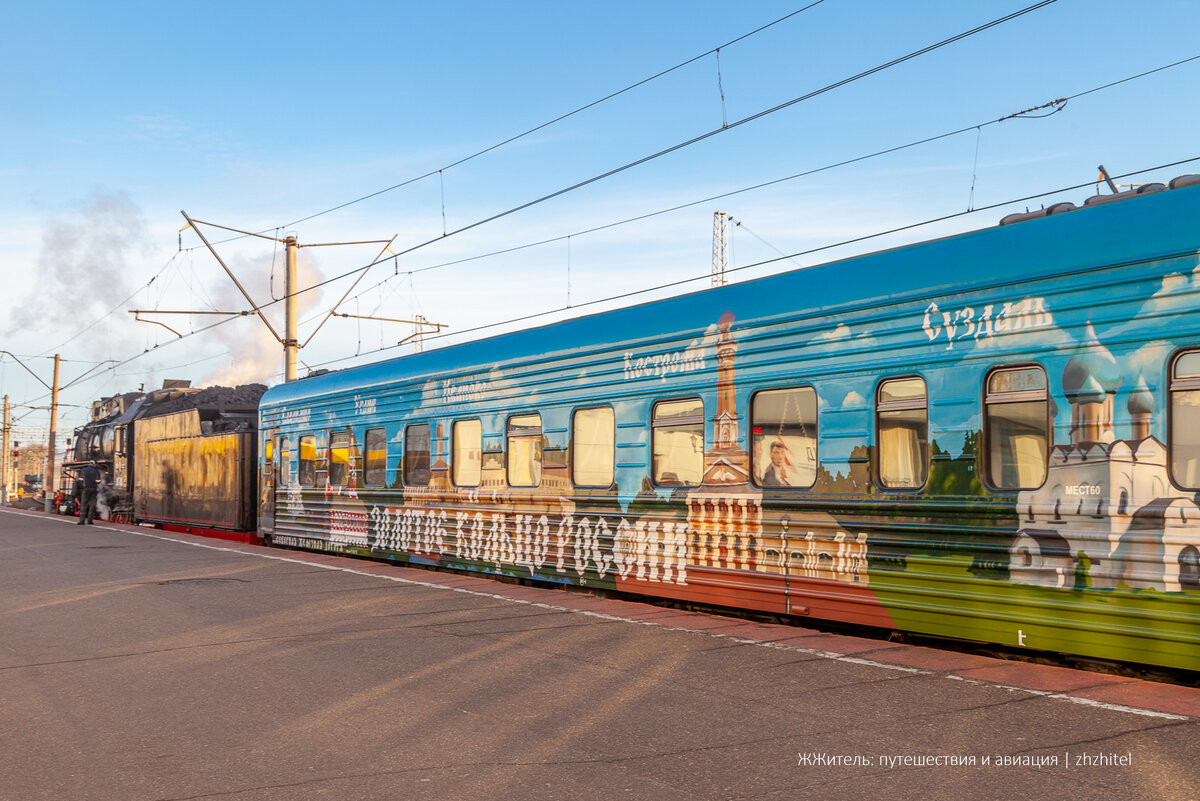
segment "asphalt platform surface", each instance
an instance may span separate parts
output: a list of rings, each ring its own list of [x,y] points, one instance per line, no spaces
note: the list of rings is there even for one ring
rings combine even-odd
[[[57,801],[389,799],[764,799],[1037,799],[1200,799],[1200,689],[737,620],[576,593],[102,523],[82,528],[69,518],[0,510],[0,799]]]

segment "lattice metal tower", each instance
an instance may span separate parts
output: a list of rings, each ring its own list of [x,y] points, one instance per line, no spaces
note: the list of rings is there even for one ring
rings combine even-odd
[[[417,314],[413,322],[414,330],[413,336],[414,352],[419,353],[424,352],[424,336],[426,331],[425,327],[427,324],[426,318],[422,315]]]
[[[713,287],[723,286],[727,284],[726,272],[728,257],[726,226],[729,215],[721,211],[714,212],[713,233],[712,268],[711,283]]]

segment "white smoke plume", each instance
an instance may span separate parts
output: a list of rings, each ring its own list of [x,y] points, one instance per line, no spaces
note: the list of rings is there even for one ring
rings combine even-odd
[[[93,191],[70,215],[51,222],[44,231],[42,247],[36,263],[37,285],[13,311],[6,334],[17,332],[49,332],[50,339],[64,340],[111,311],[130,294],[130,265],[139,261],[138,257],[148,252],[145,224],[141,211],[124,192]],[[106,337],[81,337],[71,342],[70,349],[74,354],[93,356],[111,351],[124,352],[134,348],[135,339],[131,326],[123,324],[109,330]]]

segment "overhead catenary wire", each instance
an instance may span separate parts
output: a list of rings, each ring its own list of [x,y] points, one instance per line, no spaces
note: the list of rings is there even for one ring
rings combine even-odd
[[[1142,77],[1156,73],[1177,66],[1200,59],[1200,56],[1192,56],[1172,63],[1167,65],[1143,72],[1105,84],[1071,96],[1072,98],[1084,96],[1111,87]],[[876,154],[872,154],[843,162],[840,162],[836,165],[828,165],[825,167],[819,169],[829,169],[834,166],[838,166],[867,158],[884,153],[893,151],[904,147],[908,147],[929,141],[932,141],[959,133],[960,133],[964,130],[970,130],[975,128],[977,126],[970,126],[967,128],[941,135],[905,145],[899,146],[896,148],[890,148],[884,151],[880,151]],[[604,228],[611,227],[615,225],[624,224],[625,220],[617,223],[612,223],[587,230],[583,232],[575,232],[572,234],[565,235],[564,237],[557,237],[544,241],[549,242],[556,241],[564,238],[567,236],[577,236],[583,233],[600,230]],[[658,212],[654,212],[651,214],[657,214],[664,213],[691,205],[695,205],[700,203],[707,202],[707,199],[702,201],[696,201],[693,203],[687,204]],[[781,179],[777,179],[777,181],[769,182],[765,184],[756,185],[755,187],[748,187],[741,190],[737,190],[738,192],[747,191],[784,180],[789,180],[791,176],[787,178]],[[138,358],[153,350],[157,349],[160,346],[156,346],[153,348],[147,348],[147,350],[133,356],[130,360]],[[219,323],[196,330],[194,333],[201,333],[215,327],[221,323]],[[639,219],[643,219],[646,217],[652,215],[641,215],[638,217],[632,218],[628,221],[633,221]],[[743,267],[735,268],[738,270],[746,269],[757,265],[747,265]],[[461,334],[470,331],[481,330],[479,329],[469,329],[466,331],[455,332]],[[78,333],[72,340],[85,333],[87,329]],[[1020,118],[1010,114],[1008,117],[1002,118],[1003,119]],[[716,197],[725,197],[733,193],[725,193],[727,194],[715,196]],[[430,267],[420,269],[434,269],[439,265],[435,265]],[[994,120],[986,124],[991,124],[1002,120]],[[498,323],[486,327],[494,327],[494,325],[501,325],[505,323]],[[539,242],[521,247],[526,247],[533,246],[533,244],[540,244]],[[810,172],[798,174],[796,175],[811,174],[811,170]],[[458,262],[450,262],[453,263],[460,263],[467,260],[461,260]],[[513,249],[507,249],[503,251],[498,252],[507,252]],[[149,284],[154,282],[153,277],[147,286],[148,288]],[[553,310],[547,313],[553,313],[558,310]],[[164,265],[164,269],[170,265]],[[646,291],[653,291],[653,287],[651,290],[643,290]],[[471,257],[474,258],[483,258],[481,257]],[[410,281],[411,279],[411,270],[410,272]],[[1128,173],[1131,175],[1136,173]],[[590,304],[582,304],[586,306]],[[445,335],[437,335],[440,337]]]
[[[179,253],[175,252],[168,260],[147,282],[136,289],[128,296],[109,311],[69,338],[38,355],[42,356],[56,352],[61,348],[75,340],[114,314],[139,293],[151,286],[174,262]]]
[[[821,246],[775,258],[760,261],[729,269],[728,272],[740,272],[782,261],[853,244],[969,215],[1091,186],[1092,180],[1082,183],[1057,188],[982,206],[972,210],[956,212]],[[431,335],[429,339],[439,339],[451,336],[460,336],[525,322],[565,312],[577,311],[582,308],[621,300],[710,279],[708,272],[704,274],[580,303],[486,324],[449,333]],[[115,363],[110,369],[114,371],[121,367],[160,349],[229,323],[241,316],[226,318],[145,350]],[[1120,179],[1200,161],[1199,155],[1111,176]],[[394,349],[399,345],[389,345],[376,350],[305,366],[311,370]]]
[[[1028,195],[927,219],[769,259],[728,269],[729,273],[740,272],[811,254],[830,250],[978,213],[1092,186],[1094,181],[1089,181]],[[708,280],[712,277],[706,273],[657,285],[580,303],[570,307],[562,307],[450,332],[431,335],[430,340],[475,333],[499,327],[522,323],[560,313],[577,311],[581,308],[616,301]],[[1111,176],[1114,180],[1166,169],[1200,161],[1199,155]],[[357,358],[350,356],[319,363],[312,366],[320,368]],[[391,345],[371,353],[394,349],[399,345]]]
[[[1043,0],[1033,5],[988,22],[892,60],[771,107],[676,144],[553,192],[451,231],[438,238],[430,239],[395,254],[401,256],[443,240],[447,237],[465,232],[590,185],[633,168],[694,145],[713,137],[824,94],[992,28],[1051,4],[1058,0]]]
[[[923,55],[1015,19],[1059,0],[1041,0],[1034,4],[889,61],[858,73],[723,126],[552,192],[463,226],[395,253],[395,257],[403,256],[442,241],[449,237],[469,231],[574,191],[703,141],[716,135],[736,128]],[[387,259],[378,259],[371,263],[345,272],[292,293],[293,295],[308,292],[372,267]]]
[[[586,103],[526,130],[462,157],[443,166],[409,178],[394,184],[297,219],[277,227],[287,228],[340,210],[418,182],[473,160],[547,128],[683,68],[711,55],[782,23],[826,1],[816,0],[800,8],[728,41],[601,97]],[[243,238],[245,233],[212,243],[221,244]],[[258,233],[264,233],[270,229],[264,229]]]
[[[1080,97],[1097,92],[1168,69],[1190,62],[1200,59],[1200,55],[1195,55],[1171,63],[1166,65],[1149,70],[1111,82],[1071,96],[1071,99]]]
[[[1069,101],[1112,87],[1200,59],[1200,55],[1195,55],[1165,65],[993,119],[922,138],[767,181],[661,209],[561,235],[404,271],[409,275],[445,268],[566,240],[637,222],[801,178],[945,139],[1010,120],[1027,119],[1030,112],[1048,108],[1055,109],[1054,113],[1063,109]],[[396,256],[392,256],[396,273],[363,290],[360,295],[367,294],[400,274]],[[1050,115],[1036,115],[1031,118],[1039,119]],[[350,272],[368,268],[374,265],[367,265]]]
[[[285,225],[296,225],[398,189],[461,165],[542,130],[692,64],[766,30],[821,4],[826,0],[816,0],[798,9],[726,42],[649,76],[524,131],[436,169],[299,219]]]
[[[454,235],[460,234],[589,185],[666,155],[698,143],[718,134],[741,126],[910,60],[1017,18],[1058,1],[1056,0],[1041,0],[1032,5],[866,70],[721,127],[556,191],[448,232],[439,237],[426,241],[394,254],[398,256],[407,254]],[[269,306],[293,296],[314,290],[353,274],[370,268],[381,260],[377,259],[370,264],[344,273],[293,292],[280,299],[273,300],[262,307]],[[304,220],[286,224],[290,226]],[[210,326],[196,331],[209,330]]]
[[[654,160],[707,140],[714,136],[737,128],[896,66],[1015,19],[1058,1],[1054,0],[1042,0],[1034,4],[863,71],[722,126],[558,190],[430,239],[395,254],[404,255],[456,235],[495,221],[598,182]],[[439,171],[433,170],[421,176],[342,205],[287,224],[291,226],[390,190],[433,175]]]
[[[784,21],[820,3],[812,3],[793,12],[721,45],[696,56],[673,67],[656,74],[588,104],[583,105],[573,111],[549,121],[508,139],[458,160],[441,168],[443,170],[463,163],[493,150],[515,140],[528,135],[556,122],[578,113],[606,100],[633,89],[645,83],[689,64],[708,55],[715,53],[720,50]],[[1112,87],[1183,64],[1200,59],[1200,56],[1191,56],[1166,65],[1132,75],[1091,89],[1071,96],[1073,98],[1080,97]],[[128,302],[128,298],[105,315],[96,320],[47,352],[56,350],[78,339],[115,312],[123,305]],[[574,233],[542,241],[551,242],[562,240],[565,236],[577,236],[599,230],[616,225],[624,224],[626,221],[619,222]],[[169,261],[142,289],[149,287],[162,272],[170,266]],[[326,212],[319,212],[318,215],[311,215],[295,222],[300,222]],[[665,210],[653,214],[664,213],[681,207],[674,207],[673,209]],[[365,199],[370,196],[365,196],[350,202],[352,203]],[[441,265],[434,265],[423,269],[435,269]],[[445,264],[461,263],[467,260],[459,260]],[[532,243],[521,247],[530,247],[540,243]],[[631,222],[645,217],[629,218]],[[513,249],[506,249],[495,253],[509,252]],[[740,191],[751,191],[749,187]],[[708,201],[696,201],[697,204]],[[339,208],[347,204],[342,204]],[[206,329],[198,329],[201,331]]]
[[[780,257],[780,259],[771,259],[734,268],[729,272],[738,272],[775,262],[785,258],[790,259],[811,253],[838,247],[876,237],[911,229],[917,227],[963,216],[967,214],[1000,207],[1041,197],[1061,191],[1069,191],[1086,186],[1090,186],[1092,182],[1028,196],[1014,200],[1007,201],[940,217],[874,234],[824,246],[807,251]],[[920,144],[948,137],[964,131],[971,130],[978,126],[968,126],[960,129],[880,151],[840,162],[788,177],[745,188],[704,200],[698,201],[636,217],[628,220],[596,227],[586,231],[555,238],[545,241],[550,242],[585,233],[600,230],[655,215],[664,213],[711,200],[766,186],[796,177],[840,166]],[[696,281],[702,280],[707,276],[696,277],[600,299],[579,304],[574,304],[566,309],[556,309],[467,329],[457,330],[454,335],[459,336],[505,325],[509,325],[561,312],[567,310],[575,310],[584,307],[612,301],[682,285]],[[1167,69],[1200,59],[1200,54],[1176,61],[1166,65],[1115,81],[1069,96],[1071,99],[1089,94]],[[110,370],[115,371],[119,367],[129,363],[178,340],[171,340],[166,343],[157,344],[123,360],[116,362]],[[1159,169],[1200,160],[1200,156],[1195,158],[1185,159],[1156,167],[1133,171],[1114,177],[1121,178],[1128,177]],[[230,317],[194,330],[179,339],[184,339],[214,329],[236,318]],[[337,363],[348,359],[339,359],[317,364],[316,367]],[[1014,118],[1013,114],[984,124],[988,124]],[[373,352],[383,352],[396,346],[385,346]],[[451,334],[439,334],[431,336],[432,339],[443,338]],[[265,305],[272,305],[277,302],[281,302],[287,298],[284,297]],[[146,287],[154,283],[154,277],[146,284]],[[508,252],[517,248],[513,248],[498,252]],[[446,263],[453,264],[472,259]],[[413,270],[408,273],[411,282]],[[533,243],[522,247],[529,247],[539,243]],[[344,275],[352,274],[358,270],[353,270]],[[358,269],[365,269],[374,263]],[[300,290],[297,294],[308,290]],[[426,270],[440,265],[435,265]],[[169,265],[164,265],[164,269]]]

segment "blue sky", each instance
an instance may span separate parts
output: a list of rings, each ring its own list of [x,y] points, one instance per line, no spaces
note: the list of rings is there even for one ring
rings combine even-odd
[[[442,167],[748,33],[805,6],[806,2],[398,3],[20,4],[6,12],[0,56],[0,243],[5,284],[0,344],[49,379],[48,348],[63,354],[68,381],[103,359],[117,361],[65,392],[60,432],[79,424],[91,399],[173,379],[278,382],[279,354],[251,318],[179,340],[162,328],[134,322],[126,309],[245,309],[220,267],[190,231],[180,236],[181,212],[235,228],[296,234],[302,243],[396,238],[400,251],[731,123],[1033,4],[1036,0],[898,3],[879,0],[828,0],[720,51],[705,58],[446,172],[294,225],[287,224]],[[342,312],[402,318],[418,313],[451,327],[446,343],[484,334],[459,331],[709,273],[713,211],[726,210],[744,225],[731,233],[731,266],[737,267],[964,210],[1093,180],[1099,163],[1115,174],[1197,156],[1199,60],[1074,100],[1053,117],[1011,120],[907,150],[565,241],[417,273],[411,271],[593,228],[974,125],[1200,54],[1197,3],[1060,0],[1022,17],[560,197],[409,253],[369,273]],[[300,354],[305,365],[334,367],[409,352],[407,347],[371,353],[411,333],[407,326],[335,319]],[[747,277],[995,223],[1011,206],[737,273]],[[242,239],[217,246],[219,252],[260,301],[280,292],[280,255],[269,242]],[[368,263],[376,246],[302,250],[304,280],[322,281]],[[0,363],[0,384],[15,403],[43,404],[41,387],[8,358]],[[302,341],[347,287],[349,278],[304,296]],[[186,334],[214,318],[159,317]],[[1139,183],[1200,170],[1199,162],[1137,177]],[[17,426],[44,430],[46,414],[32,411]],[[1081,189],[1046,198],[1080,202],[1093,190]]]

